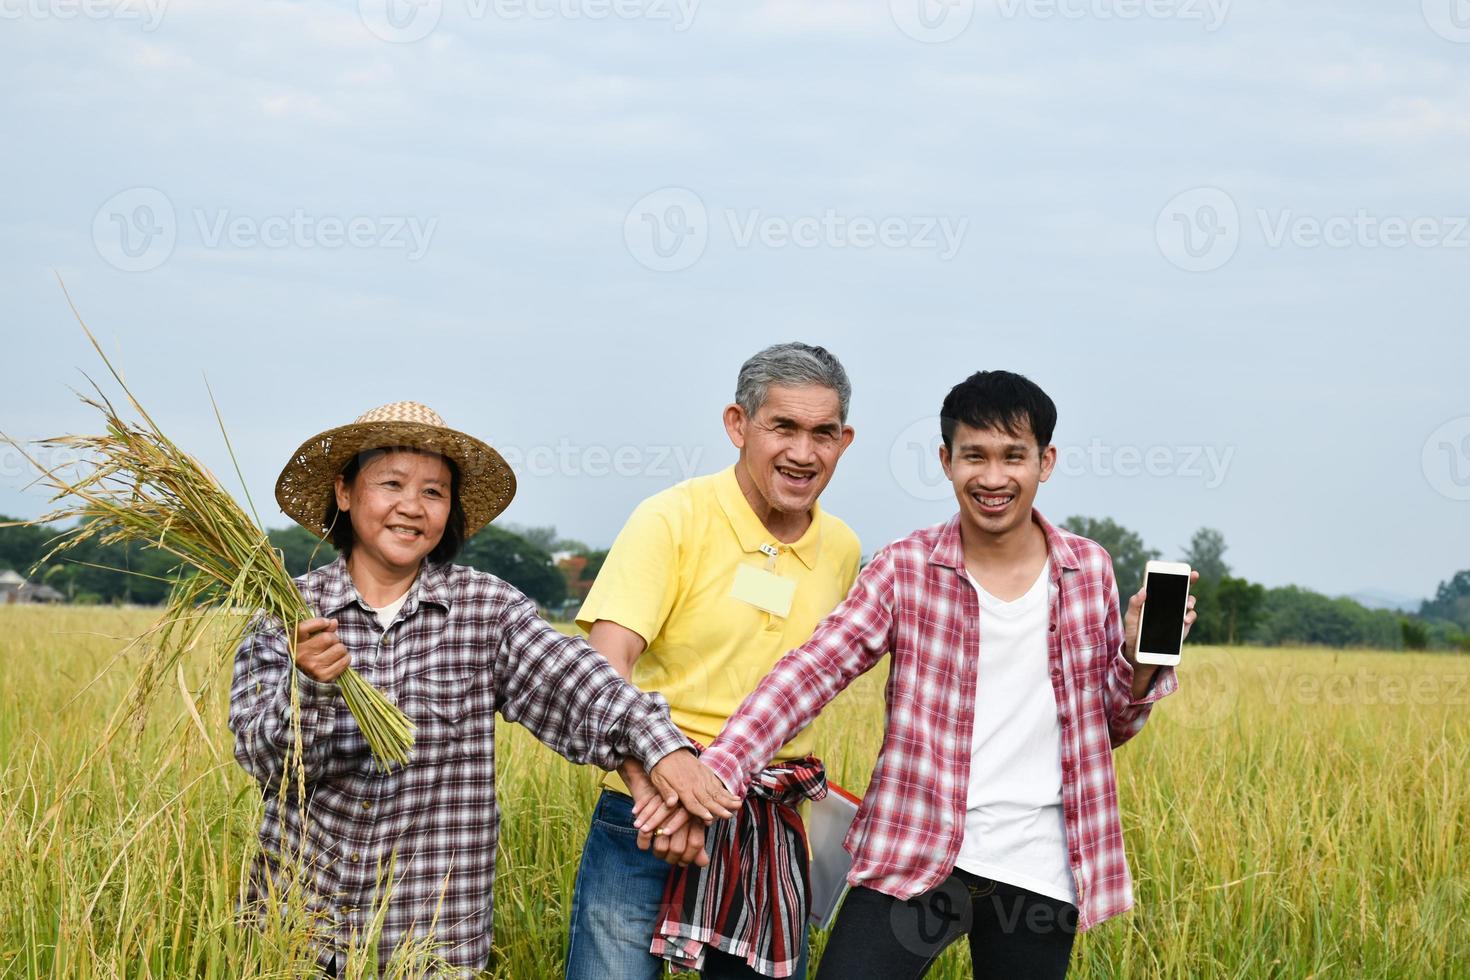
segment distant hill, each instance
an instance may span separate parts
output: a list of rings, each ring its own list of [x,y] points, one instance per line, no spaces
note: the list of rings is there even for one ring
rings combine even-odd
[[[1421,598],[1412,597],[1380,590],[1364,590],[1344,596],[1369,609],[1386,609],[1400,612],[1417,613],[1423,601]]]

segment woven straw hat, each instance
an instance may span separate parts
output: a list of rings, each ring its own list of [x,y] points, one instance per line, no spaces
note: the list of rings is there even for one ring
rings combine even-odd
[[[307,440],[296,450],[278,478],[275,496],[283,512],[320,538],[329,531],[322,523],[329,503],[334,499],[334,479],[359,452],[380,448],[409,447],[436,452],[456,462],[460,472],[460,498],[466,520],[466,539],[476,533],[503,511],[516,493],[515,476],[500,454],[489,445],[462,432],[449,428],[438,414],[423,404],[404,400],[379,407],[360,416],[353,423],[321,432]]]

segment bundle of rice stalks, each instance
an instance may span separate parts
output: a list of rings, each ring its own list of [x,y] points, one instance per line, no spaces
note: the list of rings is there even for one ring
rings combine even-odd
[[[83,322],[83,329],[139,418],[135,423],[127,421],[90,378],[95,397],[78,396],[102,415],[107,430],[102,435],[57,437],[39,441],[38,446],[78,455],[84,462],[73,466],[48,468],[8,437],[4,437],[39,469],[41,482],[53,489],[55,510],[28,524],[75,521],[41,563],[92,539],[103,545],[130,542],[162,550],[180,560],[164,614],[151,631],[155,638],[133,692],[134,708],[140,712],[160,683],[218,618],[227,623],[218,650],[229,657],[256,621],[232,613],[250,610],[284,627],[294,663],[297,624],[314,617],[264,532],[203,465],[169,439],[137,401]],[[401,710],[350,668],[336,682],[376,761],[384,769],[408,761],[415,726]],[[297,700],[293,670],[293,704]]]

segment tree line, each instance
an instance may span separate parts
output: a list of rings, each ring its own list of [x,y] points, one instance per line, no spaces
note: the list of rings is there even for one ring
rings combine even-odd
[[[21,526],[0,528],[0,569],[10,568],[33,581],[51,586],[72,602],[87,604],[161,604],[168,595],[176,562],[162,551],[129,543],[103,545],[90,541],[46,561],[46,557],[66,528]],[[468,540],[456,562],[490,572],[511,583],[544,608],[559,607],[567,597],[567,582],[550,555],[552,551],[568,550],[587,556],[592,575],[607,552],[589,550],[581,543],[557,538],[553,529],[490,525]],[[287,571],[294,577],[335,560],[336,550],[298,525],[267,531],[271,544],[280,551]],[[0,515],[0,524],[13,520]]]
[[[1271,588],[1235,575],[1224,557],[1227,548],[1223,533],[1204,526],[1180,551],[1178,558],[1200,572],[1200,580],[1194,587],[1199,617],[1190,635],[1191,642],[1225,645],[1311,645],[1389,649],[1456,649],[1470,651],[1470,570],[1461,571],[1438,586],[1435,598],[1423,601],[1417,613],[1369,608],[1349,597],[1330,597],[1296,585]],[[1075,516],[1062,523],[1067,529],[1099,542],[1112,556],[1122,604],[1141,587],[1145,563],[1162,557],[1160,551],[1146,547],[1140,535],[1110,520]]]
[[[1190,640],[1208,644],[1311,645],[1389,649],[1470,649],[1470,569],[1456,573],[1413,613],[1368,608],[1348,597],[1333,598],[1295,585],[1271,588],[1235,575],[1224,557],[1228,547],[1220,530],[1200,527],[1178,556],[1201,573],[1194,590],[1200,615]],[[87,544],[48,561],[42,561],[62,529],[38,527],[0,527],[0,565],[55,588],[73,602],[160,604],[167,596],[175,563],[163,552],[133,544]],[[567,578],[551,556],[564,551],[587,559],[579,573],[586,582],[594,578],[608,552],[557,536],[555,528],[490,525],[468,540],[456,561],[494,574],[520,589],[544,609],[563,614],[570,599]],[[1112,555],[1122,604],[1141,587],[1145,562],[1162,557],[1137,534],[1109,519],[1072,516],[1062,525],[1101,544]],[[295,577],[336,559],[335,549],[296,525],[267,532],[272,545],[280,550],[288,572]]]

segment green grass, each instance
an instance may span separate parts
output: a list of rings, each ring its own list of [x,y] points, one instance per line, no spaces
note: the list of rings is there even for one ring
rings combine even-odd
[[[1159,705],[1145,731],[1117,754],[1124,826],[1138,906],[1077,940],[1073,977],[1470,977],[1470,657],[1323,651],[1193,648],[1181,673],[1182,691]],[[306,977],[297,933],[282,929],[262,936],[233,921],[239,879],[251,856],[259,810],[258,792],[231,759],[224,674],[198,703],[208,742],[188,722],[179,690],[165,691],[149,722],[102,744],[107,721],[131,678],[127,659],[88,683],[151,617],[147,612],[3,607],[0,615],[0,977]],[[567,765],[514,726],[502,726],[498,760],[503,826],[496,904],[498,975],[519,978],[559,977],[576,862],[597,788],[597,773]],[[881,671],[847,691],[820,723],[819,744],[836,780],[861,791],[881,737]],[[930,976],[968,977],[968,955],[960,943]],[[183,674],[190,691],[202,688],[210,668],[196,658]],[[74,776],[75,783],[51,818],[48,810]]]

